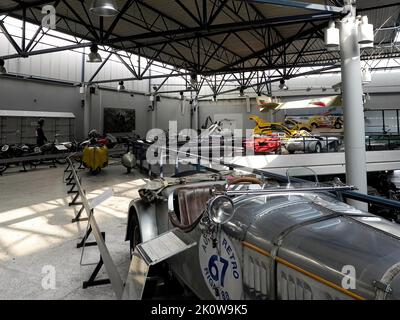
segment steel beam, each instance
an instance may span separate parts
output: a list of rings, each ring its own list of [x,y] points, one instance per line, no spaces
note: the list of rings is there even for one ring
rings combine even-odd
[[[135,69],[128,65],[128,64],[119,54],[115,52],[115,54],[125,67],[137,78],[139,78],[138,74],[137,74]]]
[[[0,21],[0,29],[4,34],[7,39],[17,52],[19,56],[22,52],[22,50],[13,38],[6,28],[3,21]]]
[[[37,55],[44,54],[59,52],[68,50],[72,50],[87,47],[89,47],[93,44],[90,42],[85,42],[87,43],[83,43],[66,46],[39,50],[27,52],[22,52],[21,50],[19,54],[15,54],[3,56],[1,58],[5,60],[19,58],[22,56],[26,57],[31,56]],[[0,27],[1,29],[1,25],[0,23]]]
[[[289,0],[245,0],[246,2],[250,2],[262,4],[267,4],[274,5],[283,6],[302,9],[317,11],[323,12],[342,13],[344,9],[343,7],[339,7],[327,5],[312,3],[304,2]]]
[[[111,57],[113,53],[111,51],[108,56],[103,60],[101,64],[89,80],[88,82],[91,83],[101,70],[110,58]]]
[[[335,69],[341,67],[338,65],[331,65],[333,66],[329,66],[321,68],[306,72],[304,72],[293,75],[288,76],[288,78],[294,78],[308,75],[317,74],[318,74],[324,71]],[[271,83],[280,81],[280,77],[276,79],[271,79],[261,83],[254,84],[250,84],[246,86],[244,86],[244,90],[245,89],[257,86]],[[219,92],[218,94],[223,94],[237,91],[239,89],[236,88],[228,90]],[[205,95],[203,96],[199,96],[199,99],[203,99],[212,97],[214,95]]]
[[[282,46],[287,46],[294,41],[299,38],[313,33],[317,30],[321,30],[327,26],[327,23],[323,23],[315,27],[310,28],[306,30],[304,30],[290,37],[261,50],[260,50],[240,59],[231,64],[225,66],[215,71],[221,71],[229,69],[229,68],[243,63],[247,61],[269,52],[278,48]]]
[[[38,0],[40,1],[25,2],[19,1],[18,0],[19,4],[9,9],[1,9],[0,11],[0,15],[10,14],[11,13],[17,11],[19,11],[25,8],[26,9],[38,6],[43,6],[41,5],[49,4],[55,2],[55,0],[50,1],[48,0]]]
[[[139,45],[141,46],[158,45],[166,42],[190,40],[199,37],[206,37],[232,32],[246,31],[261,28],[265,28],[271,26],[277,26],[295,24],[312,21],[324,21],[335,16],[328,14],[306,14],[304,15],[288,16],[262,19],[257,21],[250,21],[230,23],[221,24],[208,26],[207,28],[202,27],[188,28],[181,28],[164,31],[155,32],[153,31],[129,36],[119,37],[105,41],[104,44],[111,45],[118,42],[148,40],[163,37],[172,37],[162,41],[148,42]]]

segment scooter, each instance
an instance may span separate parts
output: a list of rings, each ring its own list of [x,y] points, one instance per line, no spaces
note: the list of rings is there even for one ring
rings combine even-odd
[[[106,167],[108,164],[108,149],[106,145],[103,145],[101,141],[99,143],[99,136],[97,131],[93,130],[89,132],[89,139],[81,143],[81,145],[83,148],[82,164],[89,169],[91,174],[96,175],[100,172],[102,168]]]
[[[132,170],[132,169],[136,167],[137,163],[137,159],[133,151],[135,145],[139,140],[140,142],[140,136],[136,134],[135,133],[132,137],[128,137],[124,138],[124,142],[128,143],[127,144],[127,153],[122,156],[121,163],[127,170],[128,175]]]

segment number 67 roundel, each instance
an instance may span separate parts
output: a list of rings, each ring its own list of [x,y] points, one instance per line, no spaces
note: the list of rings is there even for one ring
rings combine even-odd
[[[213,247],[212,239],[207,235],[202,235],[199,242],[199,257],[200,265],[203,277],[210,291],[217,300],[237,300],[242,298],[242,278],[240,262],[235,250],[235,248],[228,236],[221,230],[220,242],[216,245],[220,248],[220,254],[218,255],[217,247]]]

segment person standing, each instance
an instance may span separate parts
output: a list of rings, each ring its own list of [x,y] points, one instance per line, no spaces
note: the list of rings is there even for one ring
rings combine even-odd
[[[36,129],[36,134],[37,144],[40,148],[42,146],[48,141],[44,133],[43,126],[44,128],[44,119],[40,118],[38,122],[38,126]]]

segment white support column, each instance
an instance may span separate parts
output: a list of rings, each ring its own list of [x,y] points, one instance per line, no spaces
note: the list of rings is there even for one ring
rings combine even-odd
[[[367,176],[366,161],[365,138],[365,126],[363,104],[362,96],[363,94],[361,74],[360,51],[358,40],[357,27],[354,10],[353,13],[343,19],[340,28],[341,71],[342,75],[342,93],[344,116],[344,136],[345,150],[346,172],[346,183],[354,186],[358,188],[358,192],[367,194]],[[352,200],[351,204],[362,210],[367,210],[367,204]]]
[[[91,96],[90,89],[89,87],[85,85],[84,102],[84,130],[83,137],[85,137],[86,138],[90,129],[91,109]]]

